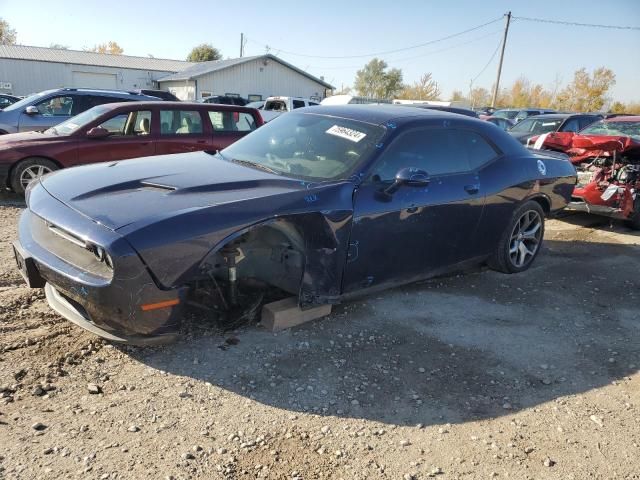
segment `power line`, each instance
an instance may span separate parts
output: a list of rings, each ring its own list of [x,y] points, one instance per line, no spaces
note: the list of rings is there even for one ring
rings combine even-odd
[[[498,18],[477,26],[440,38],[428,41],[424,43],[397,49],[364,54],[344,56],[326,56],[297,53],[274,47],[270,47],[263,42],[261,42],[251,39],[247,39],[255,43],[265,46],[271,50],[275,50],[289,55],[312,58],[331,59],[338,59],[361,58],[395,53],[423,47],[429,45],[447,40],[479,29],[502,20],[503,16]]]
[[[585,27],[602,28],[608,29],[629,30],[640,30],[640,27],[632,26],[607,25],[601,24],[592,24],[573,22],[554,20],[536,18],[528,17],[518,17],[514,16],[513,19],[516,20],[521,20],[542,23],[558,24],[562,25],[573,26]]]
[[[481,70],[471,81],[472,84],[480,77],[493,61],[497,53],[500,48],[502,43],[502,39],[501,38],[489,60],[486,64]]]
[[[502,30],[497,30],[484,35],[473,38],[467,41],[436,50],[420,54],[420,55],[389,60],[385,59],[384,60],[391,64],[395,64],[420,58],[444,52],[470,44],[482,39],[490,37],[502,32]],[[335,70],[346,69],[361,68],[362,64],[358,65],[334,66],[323,66],[311,65],[306,67],[306,69],[327,70]]]

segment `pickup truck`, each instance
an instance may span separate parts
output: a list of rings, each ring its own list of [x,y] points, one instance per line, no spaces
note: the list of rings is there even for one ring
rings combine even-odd
[[[311,99],[299,97],[293,97],[273,96],[266,99],[264,106],[260,112],[265,122],[269,121],[284,113],[300,108],[319,105],[319,102]]]

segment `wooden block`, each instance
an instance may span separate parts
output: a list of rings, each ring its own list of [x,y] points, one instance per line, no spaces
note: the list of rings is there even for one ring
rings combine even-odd
[[[285,299],[267,304],[263,306],[261,316],[261,324],[267,329],[273,332],[281,331],[330,314],[332,307],[330,304],[324,304],[307,309],[301,310],[298,305],[297,297],[289,297]]]

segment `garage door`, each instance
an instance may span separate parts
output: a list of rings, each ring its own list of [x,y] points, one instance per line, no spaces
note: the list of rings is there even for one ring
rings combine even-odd
[[[116,74],[73,71],[73,86],[77,88],[88,88],[111,89],[117,89],[117,81]]]

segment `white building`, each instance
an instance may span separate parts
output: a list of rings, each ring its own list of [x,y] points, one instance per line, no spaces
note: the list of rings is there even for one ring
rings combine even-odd
[[[121,55],[115,55],[64,49],[56,49],[17,45],[0,45],[0,93],[11,93],[15,95],[27,95],[49,89],[65,87],[129,90],[158,88],[171,91],[183,100],[197,100],[213,95],[237,94],[245,98],[262,99],[276,95],[324,98],[333,87],[321,78],[317,78],[272,55],[266,55],[197,63],[183,61]]]
[[[273,55],[264,55],[197,63],[179,72],[164,77],[157,80],[161,89],[170,91],[183,100],[197,100],[214,95],[236,95],[253,100],[265,99],[270,96],[280,95],[284,96],[313,97],[324,98],[334,87],[321,78],[317,78]]]
[[[190,62],[123,55],[114,55],[72,50],[14,45],[0,45],[0,92],[9,93],[16,95],[27,95],[48,89],[64,87],[93,88],[128,90],[147,88],[157,88],[157,79],[185,69],[195,64]]]

